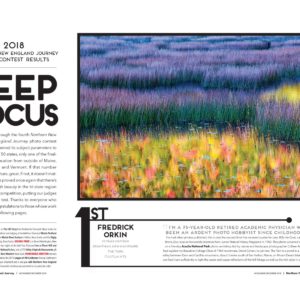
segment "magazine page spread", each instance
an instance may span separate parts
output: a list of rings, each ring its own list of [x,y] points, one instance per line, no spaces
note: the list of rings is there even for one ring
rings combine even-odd
[[[142,8],[139,2],[99,3],[92,1],[80,4],[55,3],[44,6],[30,1],[17,4],[13,11],[3,15],[0,43],[0,276],[1,296],[6,299],[52,299],[56,297],[80,298],[103,297],[110,299],[136,299],[204,297],[210,299],[249,299],[265,297],[279,299],[296,295],[300,272],[300,209],[300,30],[292,10],[279,25],[277,16],[282,16],[282,8],[274,4],[273,15],[266,20],[261,12],[269,9],[263,4],[259,13],[253,6],[239,14],[224,3],[157,4]],[[8,26],[12,14],[16,15],[13,26]],[[13,8],[5,3],[7,13]],[[252,23],[255,11],[258,22]]]

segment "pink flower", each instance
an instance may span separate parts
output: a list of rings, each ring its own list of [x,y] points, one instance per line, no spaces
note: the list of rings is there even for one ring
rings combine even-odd
[[[169,190],[167,193],[167,198],[176,198],[176,194],[173,190]]]
[[[184,157],[187,159],[191,160],[197,157],[197,150],[189,150],[191,151],[186,151],[188,152],[184,153]]]
[[[148,180],[153,180],[155,177],[156,172],[156,168],[152,167],[150,167],[146,169],[145,173]]]

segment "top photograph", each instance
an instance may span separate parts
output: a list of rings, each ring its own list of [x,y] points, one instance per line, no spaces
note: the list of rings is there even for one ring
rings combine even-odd
[[[203,34],[78,34],[78,200],[183,200],[300,200],[300,35],[282,34],[247,35]]]

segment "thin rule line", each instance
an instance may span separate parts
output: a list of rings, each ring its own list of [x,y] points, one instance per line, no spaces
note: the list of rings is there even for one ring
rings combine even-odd
[[[153,222],[157,221],[166,222],[168,221],[173,222],[181,222],[179,221],[187,222],[191,221],[192,222],[201,222],[206,221],[210,222],[211,221],[216,222],[214,221],[229,222],[236,222],[234,221],[243,222],[241,221],[250,222],[262,222],[260,221],[267,222],[286,222],[290,223],[292,220],[291,218],[287,218],[285,219],[103,219],[105,220],[97,219],[90,219],[90,221],[128,221],[126,222],[133,221],[140,221]]]
[[[22,68],[26,68],[30,69],[33,68],[31,69],[38,68],[42,68],[46,69],[49,68],[47,69],[52,68],[57,68],[55,67],[0,67],[1,68],[9,68],[7,69],[15,68],[19,69]]]

